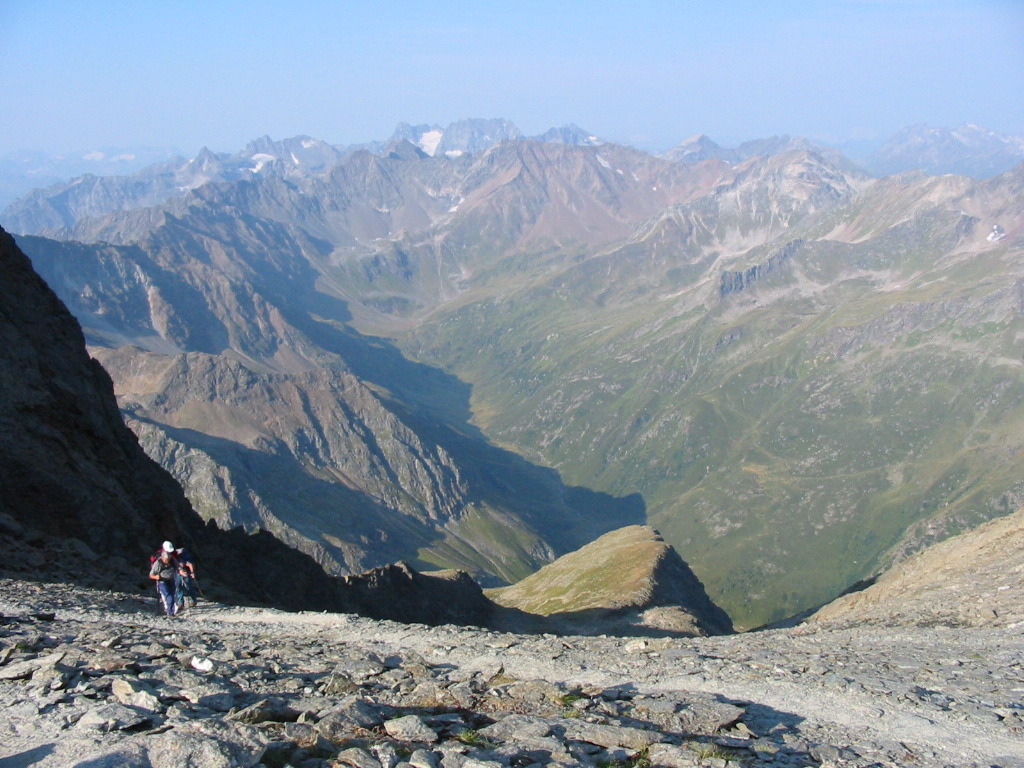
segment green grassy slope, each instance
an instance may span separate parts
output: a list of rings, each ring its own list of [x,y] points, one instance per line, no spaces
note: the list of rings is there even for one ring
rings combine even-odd
[[[986,240],[987,222],[959,211],[961,189],[937,190],[934,180],[887,181],[840,207],[808,218],[762,246],[731,252],[721,246],[742,225],[736,215],[720,209],[716,220],[697,204],[660,220],[623,247],[522,276],[514,290],[495,291],[436,314],[402,342],[406,349],[472,383],[475,420],[488,435],[554,467],[569,481],[617,495],[642,494],[650,521],[664,533],[739,625],[753,626],[819,604],[880,567],[898,551],[1015,509],[1023,488],[1015,470],[1024,434],[1024,338],[1019,295],[1021,248]],[[722,295],[726,276],[739,274],[748,284]]]

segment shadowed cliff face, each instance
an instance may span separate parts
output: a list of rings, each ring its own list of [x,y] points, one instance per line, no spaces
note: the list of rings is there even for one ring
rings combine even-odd
[[[372,605],[381,617],[428,623],[461,620],[476,624],[485,620],[486,601],[468,578],[456,580],[461,594],[475,590],[478,601],[445,601],[431,596],[432,579],[417,577],[349,585],[328,576],[312,558],[289,548],[265,531],[250,535],[240,528],[224,531],[201,521],[172,477],[145,454],[121,418],[109,378],[101,366],[87,355],[81,328],[5,231],[0,230],[0,407],[0,542],[8,554],[1,564],[5,572],[33,578],[66,579],[133,589],[145,581],[149,553],[165,538],[189,547],[198,558],[205,588],[244,602],[264,603],[287,609],[365,612]],[[86,546],[63,546],[72,539]]]
[[[268,602],[284,607],[328,607],[338,601],[320,566],[310,559],[289,550],[267,534],[248,536],[241,531],[224,533],[202,523],[174,480],[142,451],[135,436],[122,421],[108,375],[86,352],[83,334],[74,318],[41,278],[7,232],[0,232],[0,371],[0,507],[6,536],[33,544],[44,553],[31,560],[34,577],[94,577],[99,573],[123,586],[145,575],[149,555],[165,538],[193,549],[210,579],[246,601]],[[54,541],[73,537],[88,546],[70,559],[53,552]],[[19,564],[6,560],[3,567],[16,570]]]
[[[100,365],[88,357],[81,329],[63,304],[36,273],[8,234],[0,230],[0,263],[5,278],[0,282],[0,481],[0,509],[23,526],[51,535],[72,536],[85,542],[97,552],[120,552],[140,557],[155,542],[180,531],[182,517],[190,511],[179,489],[140,449],[136,439],[121,420],[109,378]]]

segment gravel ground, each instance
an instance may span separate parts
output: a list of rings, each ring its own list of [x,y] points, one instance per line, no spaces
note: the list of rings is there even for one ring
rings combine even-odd
[[[1024,635],[1020,627],[981,629],[938,627],[833,627],[816,625],[714,638],[670,639],[518,635],[454,626],[432,627],[376,621],[346,614],[287,613],[268,609],[236,607],[204,602],[181,618],[160,617],[154,597],[0,579],[0,613],[9,618],[52,612],[51,626],[83,621],[145,629],[160,637],[216,636],[263,647],[302,648],[305,654],[341,644],[354,645],[381,656],[416,651],[427,663],[471,670],[501,669],[513,677],[570,685],[617,687],[638,694],[701,690],[744,705],[746,724],[765,733],[785,725],[785,740],[797,749],[812,744],[833,746],[817,753],[821,764],[843,765],[841,749],[846,745],[884,765],[1024,766]],[[25,753],[31,743],[7,744],[0,752],[0,768],[30,764],[2,756]]]

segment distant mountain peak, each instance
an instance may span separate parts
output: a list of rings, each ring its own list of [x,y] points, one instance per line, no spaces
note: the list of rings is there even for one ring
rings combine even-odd
[[[435,124],[422,124],[414,126],[404,122],[398,125],[389,143],[399,140],[405,140],[417,147],[429,156],[457,156],[467,153],[478,153],[486,150],[503,140],[521,138],[522,134],[514,124],[507,120],[500,118],[487,119],[474,118],[462,120],[452,123],[445,128]]]
[[[599,146],[607,142],[574,124],[567,124],[558,128],[554,127],[534,138],[544,142],[586,146]]]
[[[1005,172],[1024,160],[1024,137],[1003,134],[966,121],[955,128],[935,127],[921,123],[908,126],[896,132],[881,146],[864,159],[864,166],[877,175],[886,176],[910,170],[920,169],[929,175],[955,174],[981,178],[987,178]]]

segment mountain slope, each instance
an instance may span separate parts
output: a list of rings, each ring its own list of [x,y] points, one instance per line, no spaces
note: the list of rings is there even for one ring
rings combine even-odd
[[[605,632],[617,625],[632,627],[634,631],[657,630],[694,635],[725,634],[732,632],[731,620],[707,596],[701,583],[673,549],[650,526],[631,526],[608,533],[578,550],[564,555],[523,580],[508,587],[490,590],[487,595],[501,605],[548,617],[551,625],[577,632],[589,629]]]
[[[1020,173],[975,185],[964,179],[890,180],[845,189],[825,175],[794,174],[792,186],[756,176],[655,218],[625,245],[592,254],[554,277],[526,284],[482,305],[460,307],[418,328],[405,347],[472,382],[476,415],[485,432],[559,469],[566,478],[615,494],[641,493],[650,519],[691,563],[711,593],[740,624],[778,618],[833,595],[909,549],[1016,507],[1023,496],[1015,468],[1021,447],[1020,292]],[[990,237],[996,224],[1007,233],[1000,240]]]
[[[904,626],[908,624],[983,627],[1019,627],[1024,620],[1024,523],[1024,509],[1013,514],[990,521],[975,529],[951,538],[921,551],[882,574],[865,589],[842,596],[819,610],[809,618],[812,623],[829,622],[896,625]]]

